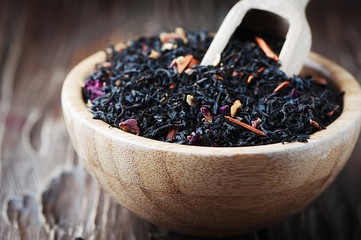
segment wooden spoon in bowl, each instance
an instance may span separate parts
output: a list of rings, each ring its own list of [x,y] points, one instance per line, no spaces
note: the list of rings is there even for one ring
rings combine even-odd
[[[201,63],[203,65],[212,65],[223,51],[235,31],[241,24],[248,28],[257,32],[268,31],[267,33],[285,37],[285,40],[279,58],[281,65],[281,69],[290,77],[294,75],[298,75],[303,66],[311,47],[311,32],[305,14],[305,9],[309,0],[241,0],[230,10],[223,22]]]

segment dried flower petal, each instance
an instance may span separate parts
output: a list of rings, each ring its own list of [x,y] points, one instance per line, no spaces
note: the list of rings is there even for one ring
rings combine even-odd
[[[293,88],[291,92],[290,97],[294,99],[299,98],[301,95],[301,93],[294,88]]]
[[[163,44],[161,49],[164,50],[172,50],[177,48],[178,46],[176,44],[170,43],[165,43]]]
[[[175,135],[179,130],[179,128],[177,127],[170,127],[170,128],[167,135],[166,139],[170,139],[171,138],[173,140],[176,138],[174,137]]]
[[[187,95],[186,97],[186,101],[190,106],[195,107],[196,106],[195,101],[195,100],[194,96],[190,95]]]
[[[219,114],[224,115],[224,114],[228,114],[229,110],[229,106],[227,105],[220,107],[219,110]]]
[[[182,39],[184,43],[188,43],[188,39],[186,35],[186,31],[182,28],[180,27],[178,27],[175,29],[175,33],[179,35],[178,36]]]
[[[140,134],[140,129],[139,131],[138,123],[136,119],[129,119],[125,121],[124,121],[119,124],[119,128],[123,130],[124,131],[138,135]]]
[[[157,50],[152,49],[150,55],[149,53],[149,58],[156,59],[160,58],[161,56],[161,54],[156,51]]]
[[[205,121],[208,123],[212,123],[213,119],[213,118],[210,111],[209,112],[208,108],[204,107],[201,107],[201,112],[205,118]]]
[[[253,78],[257,76],[254,74],[252,74],[248,77],[247,82],[248,83],[250,83],[253,79]],[[264,72],[262,71],[266,68],[264,67],[262,67],[258,69],[256,74],[258,75],[259,73]]]
[[[145,55],[148,49],[148,45],[147,45],[143,43],[141,46],[142,46],[142,54]]]
[[[240,79],[245,75],[243,74],[245,73],[241,72],[234,71],[232,74],[233,77],[239,76],[237,77]]]
[[[189,64],[189,68],[193,68],[195,66],[200,64],[200,62],[196,59],[193,57]]]
[[[186,74],[190,74],[195,71],[195,69],[189,68],[188,68],[184,71]]]
[[[315,121],[311,119],[308,121],[310,121],[310,125],[316,130],[319,130],[320,128],[319,124]]]
[[[185,56],[181,62],[178,64],[177,62],[177,69],[178,73],[183,73],[183,72],[187,67],[189,65],[193,58],[193,55],[188,55],[186,56]]]
[[[216,74],[213,74],[213,76],[217,78],[219,80],[224,80],[224,78]]]
[[[104,83],[98,79],[96,80],[88,80],[85,82],[84,89],[86,93],[86,94],[91,101],[95,100],[98,97],[104,94],[102,90],[100,90],[100,88],[104,88]]]
[[[255,119],[257,120],[251,121],[252,125],[252,127],[257,128],[262,122],[263,121],[259,118]]]
[[[112,63],[110,62],[104,62],[103,64],[102,62],[102,67],[111,67],[112,65]]]
[[[198,144],[202,138],[202,135],[200,131],[195,132],[197,133],[192,133],[192,135],[189,140],[189,144],[192,145],[198,145]]]
[[[164,43],[175,42],[180,38],[182,39],[184,43],[188,43],[188,39],[186,35],[186,31],[182,28],[179,27],[175,29],[175,32],[169,33],[164,32],[159,35],[159,39]]]
[[[283,89],[289,85],[290,85],[290,82],[289,81],[285,81],[283,82],[278,86],[274,89],[274,92],[277,92]]]
[[[259,37],[255,37],[255,39],[258,44],[265,54],[266,56],[270,58],[276,60],[274,61],[279,61],[279,58],[272,50],[263,39]]]
[[[267,135],[264,132],[257,129],[249,125],[237,120],[232,118],[228,116],[226,116],[224,117],[228,119],[228,120],[241,126],[258,134],[263,136]]]
[[[86,105],[88,107],[94,106],[93,105],[93,104],[90,99],[88,99]]]
[[[177,65],[176,59],[173,59],[169,66],[168,67],[168,68],[172,68]]]
[[[162,43],[175,42],[181,37],[176,33],[172,32],[174,33],[168,33],[164,32],[159,35],[159,39],[160,39]]]
[[[325,78],[315,77],[314,78],[314,82],[319,85],[327,85],[328,84],[326,79]]]
[[[247,83],[250,83],[253,79],[255,76],[254,75],[250,75],[247,80]]]
[[[241,104],[240,100],[235,100],[231,107],[231,117],[235,117],[236,114],[238,109],[242,106],[242,102]]]
[[[333,110],[327,113],[327,115],[332,116],[336,110],[341,106],[339,105],[337,105]]]
[[[183,61],[184,60],[184,56],[181,56],[177,57],[177,58],[172,61],[174,61],[176,65],[180,65]]]
[[[120,43],[116,45],[116,50],[117,48],[119,52],[121,52],[127,47],[125,43]]]

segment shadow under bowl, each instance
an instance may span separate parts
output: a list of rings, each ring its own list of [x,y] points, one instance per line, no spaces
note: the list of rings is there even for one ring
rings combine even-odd
[[[326,77],[337,90],[346,92],[343,100],[344,108],[342,114],[325,129],[311,135],[308,143],[297,142],[248,147],[211,148],[167,143],[138,136],[113,128],[103,121],[93,119],[82,99],[82,88],[86,76],[94,69],[94,65],[105,60],[105,53],[98,52],[78,64],[68,75],[62,88],[62,104],[66,126],[73,145],[85,166],[103,188],[107,192],[123,206],[149,222],[182,233],[205,236],[229,236],[255,230],[278,222],[299,211],[312,201],[327,187],[340,171],[349,157],[359,136],[361,123],[361,89],[357,81],[343,68],[315,53],[311,53],[303,71],[305,73]]]

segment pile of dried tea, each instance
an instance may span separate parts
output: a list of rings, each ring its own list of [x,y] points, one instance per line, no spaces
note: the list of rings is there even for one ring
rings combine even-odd
[[[93,115],[93,119],[101,119],[112,126],[137,135],[162,141],[205,146],[219,146],[226,147],[259,145],[279,142],[306,141],[312,133],[326,127],[340,115],[342,110],[342,93],[338,93],[329,87],[325,79],[312,77],[301,78],[296,76],[289,78],[279,69],[280,65],[277,55],[283,42],[263,36],[254,36],[239,40],[231,40],[223,53],[214,60],[213,66],[205,66],[199,65],[212,40],[207,31],[186,31],[179,28],[173,33],[163,33],[158,36],[139,39],[130,43],[106,49],[106,62],[97,65],[92,74],[86,78],[83,93],[84,99]]]

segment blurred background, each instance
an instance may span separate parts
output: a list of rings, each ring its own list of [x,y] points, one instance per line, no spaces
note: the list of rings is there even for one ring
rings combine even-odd
[[[115,43],[174,29],[179,26],[189,29],[205,28],[216,32],[228,10],[238,1],[230,0],[73,0],[0,0],[0,209],[2,213],[0,217],[0,239],[72,239],[76,237],[99,239],[195,239],[169,232],[146,223],[120,207],[105,194],[98,187],[86,173],[79,174],[79,165],[77,157],[69,142],[63,122],[60,101],[61,85],[66,75],[74,65],[91,54],[104,48],[110,43]],[[276,226],[233,239],[361,239],[361,142],[359,141],[351,158],[338,178],[325,193],[304,211]],[[361,0],[311,0],[307,9],[307,15],[313,36],[313,45],[312,50],[329,58],[349,70],[357,79],[361,80]],[[70,194],[69,198],[77,199],[78,203],[66,202],[54,208],[54,202],[43,196],[59,196],[59,189],[60,184],[80,185],[76,192],[79,197]],[[87,214],[95,212],[96,223]],[[71,210],[75,213],[69,215],[62,213]],[[46,209],[53,214],[51,218],[46,214]],[[53,185],[54,181],[59,181],[58,185]],[[90,201],[95,195],[97,199]]]

